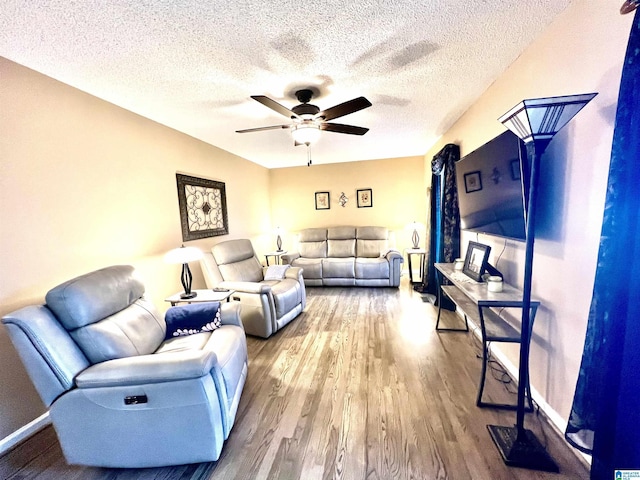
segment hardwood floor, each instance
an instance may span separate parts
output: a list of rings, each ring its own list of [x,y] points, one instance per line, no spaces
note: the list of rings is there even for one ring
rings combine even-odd
[[[587,479],[589,471],[541,415],[528,414],[526,427],[533,430],[562,469],[560,475],[504,466],[486,428],[486,424],[513,425],[516,413],[475,407],[475,395],[481,366],[478,346],[471,333],[434,332],[436,310],[408,286],[405,279],[400,289],[356,288],[308,288],[308,309],[299,317],[269,340],[248,338],[250,364],[248,377],[234,427],[217,463],[148,469],[101,469],[66,465],[52,428],[48,427],[0,458],[0,479],[181,479],[188,480],[213,479],[368,479],[480,479]],[[515,401],[514,387],[490,379],[485,391],[491,400]],[[448,322],[457,320],[451,313]]]

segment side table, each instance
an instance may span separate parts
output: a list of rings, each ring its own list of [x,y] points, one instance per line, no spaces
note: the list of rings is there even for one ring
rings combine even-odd
[[[422,282],[423,275],[423,271],[424,259],[426,252],[424,249],[414,248],[404,250],[407,256],[408,265],[409,269],[409,279],[411,283],[418,283]],[[419,280],[414,281],[413,277],[412,262],[412,256],[417,254],[419,262]]]
[[[271,265],[269,263],[269,257],[274,257],[274,265],[278,265],[281,264],[281,256],[287,253],[286,249],[281,251],[276,251],[270,252],[265,254],[266,264],[267,266]]]
[[[184,299],[179,296],[184,292],[177,293],[169,297],[165,298],[165,302],[170,302],[172,307],[180,303],[190,303],[213,302],[221,302],[225,301],[229,302],[233,293],[235,293],[235,290],[216,291],[209,289],[199,289],[197,290],[191,290],[197,294],[194,298]]]

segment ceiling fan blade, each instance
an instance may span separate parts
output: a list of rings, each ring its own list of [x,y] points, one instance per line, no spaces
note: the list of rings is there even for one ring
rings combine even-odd
[[[273,125],[275,126],[270,126],[254,128],[239,130],[235,132],[237,133],[246,133],[262,131],[280,129],[286,129],[290,128],[290,125]]]
[[[251,96],[251,98],[259,102],[265,106],[275,111],[280,114],[289,118],[297,118],[298,116],[292,111],[275,101],[268,97],[261,95],[256,96]]]
[[[316,118],[323,117],[326,122],[330,120],[373,106],[365,97],[359,97],[319,112],[316,116]]]
[[[329,131],[339,133],[357,135],[364,135],[369,129],[367,128],[349,125],[340,124],[332,123],[323,123],[319,126],[321,130]]]

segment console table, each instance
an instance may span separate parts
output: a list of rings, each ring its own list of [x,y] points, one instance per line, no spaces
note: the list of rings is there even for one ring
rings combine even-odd
[[[496,309],[507,308],[522,308],[523,291],[504,283],[502,292],[489,292],[486,283],[474,281],[463,273],[454,269],[454,264],[444,263],[436,263],[435,267],[438,273],[438,315],[436,325],[436,330],[443,331],[468,331],[468,321],[470,320],[480,328],[481,334],[483,357],[482,369],[476,404],[479,407],[488,407],[512,410],[516,409],[517,405],[485,402],[482,399],[489,356],[489,342],[496,342],[519,343],[522,347],[522,338],[520,326],[514,326],[501,316]],[[446,295],[464,315],[465,328],[445,328],[439,327],[442,307],[442,295]],[[536,312],[541,302],[532,299],[530,306],[530,329],[532,330]],[[528,404],[527,412],[532,410],[530,385],[528,381],[525,387]],[[446,278],[452,285],[447,285],[441,280]],[[528,374],[529,366],[527,357],[525,367]],[[528,336],[529,340],[532,336],[530,331]]]

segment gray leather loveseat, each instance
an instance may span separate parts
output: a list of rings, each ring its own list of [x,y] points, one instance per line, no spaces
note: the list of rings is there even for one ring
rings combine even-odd
[[[400,283],[401,266],[404,257],[396,250],[390,249],[389,230],[383,227],[368,226],[362,227],[341,226],[330,228],[311,228],[300,231],[298,235],[298,251],[282,255],[283,263],[302,268],[305,286],[359,286],[398,287]]]
[[[2,320],[39,394],[47,406],[67,463],[107,467],[151,467],[216,461],[232,427],[247,374],[246,341],[237,303],[199,304],[172,308],[164,318],[144,296],[145,289],[131,266],[113,266],[75,278],[49,291],[44,305],[28,306],[5,316]],[[193,316],[193,307],[206,311],[203,316],[214,319],[196,334],[166,338],[169,316]]]

